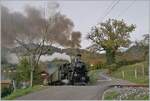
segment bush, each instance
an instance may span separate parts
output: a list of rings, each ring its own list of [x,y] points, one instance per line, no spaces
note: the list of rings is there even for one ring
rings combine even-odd
[[[89,77],[90,81],[89,83],[91,84],[95,84],[97,81],[98,75],[99,77],[100,70],[92,70],[88,72],[88,75],[90,78]]]
[[[113,63],[115,64],[112,64],[108,66],[111,71],[113,71],[117,70],[117,64]]]
[[[13,91],[13,87],[11,86],[7,87],[2,87],[1,90],[1,98],[11,94]]]
[[[107,65],[104,63],[98,63],[100,64],[95,64],[95,65],[91,67],[90,65],[87,66],[91,68],[88,69],[92,70],[101,69],[105,69]]]
[[[131,61],[124,59],[122,60],[121,60],[117,62],[116,63],[118,67],[120,67],[126,65],[131,65],[142,61],[140,60],[131,60],[133,61],[129,60]]]
[[[18,65],[17,64],[16,71],[17,71],[15,77],[17,82],[27,81],[30,80],[30,64],[27,58],[28,57],[21,57],[21,58]]]
[[[18,65],[17,66],[16,70],[17,70],[15,77],[16,81],[18,86],[17,87],[19,86],[19,88],[21,84],[19,83],[23,82],[27,82],[30,81],[31,66],[29,61],[28,58],[29,57],[21,57],[21,58]],[[41,66],[42,68],[43,64],[39,64],[35,69],[33,73],[33,85],[40,84],[42,84],[42,79],[40,73],[42,71]]]
[[[130,65],[140,62],[142,61],[138,60],[134,60],[130,61],[123,59],[125,60],[121,60],[113,64],[107,66],[107,68],[111,71],[109,72],[115,71],[119,68],[123,66]]]
[[[106,64],[106,68],[109,70],[108,73],[109,74],[113,73],[112,72],[117,70],[118,69],[118,65],[114,63],[115,64],[107,65]]]
[[[97,64],[97,69],[105,69],[106,65],[107,64],[102,63],[101,64]]]

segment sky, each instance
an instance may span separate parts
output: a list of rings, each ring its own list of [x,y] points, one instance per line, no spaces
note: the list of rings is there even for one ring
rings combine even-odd
[[[66,0],[61,0],[56,2],[60,4],[59,11],[63,14],[64,14],[73,21],[74,25],[75,25],[74,29],[75,31],[79,31],[82,33],[81,44],[81,48],[85,48],[92,44],[92,42],[91,41],[86,39],[86,35],[90,32],[92,26],[94,26],[99,22],[107,20],[109,18],[120,19],[124,19],[124,21],[128,24],[134,24],[136,25],[136,29],[135,31],[131,33],[131,40],[133,41],[142,39],[142,35],[147,34],[149,33],[150,27],[149,22],[150,24],[150,1],[148,0],[119,0],[121,1],[116,0],[96,0],[78,1],[80,0],[75,1],[71,0],[71,1]],[[16,0],[10,1],[4,0],[0,2],[5,6],[7,7],[12,11],[16,11],[23,12],[24,8],[24,6],[28,4],[29,5],[37,7],[41,6],[42,7],[46,6],[47,1],[46,0],[30,1],[26,0],[20,1],[14,1]],[[119,1],[118,2],[115,7],[111,10],[110,9],[117,1]],[[108,12],[109,12],[107,16],[103,16]]]

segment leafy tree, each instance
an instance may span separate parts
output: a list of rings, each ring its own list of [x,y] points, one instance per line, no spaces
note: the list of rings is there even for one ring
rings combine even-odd
[[[17,65],[16,74],[15,79],[16,77],[17,82],[28,81],[30,80],[30,74],[31,76],[30,71],[31,71],[30,68],[31,70],[29,61],[28,57],[22,57],[20,60],[19,64]],[[33,84],[37,84],[41,83],[41,78],[39,74],[40,73],[42,69],[41,70],[41,65],[40,63],[33,73],[34,74],[33,77],[34,79]]]
[[[22,57],[20,60],[19,64],[17,65],[16,72],[16,79],[18,82],[23,81],[29,81],[30,79],[30,65],[28,59],[26,57]]]
[[[88,39],[92,40],[93,42],[99,46],[99,51],[103,51],[102,50],[106,51],[107,64],[111,64],[115,62],[115,56],[117,51],[119,47],[125,47],[129,46],[130,42],[129,37],[130,39],[130,33],[135,30],[135,25],[131,24],[132,25],[128,25],[122,20],[121,20],[110,19],[103,23],[100,23],[100,24],[92,28],[91,32],[88,35]]]

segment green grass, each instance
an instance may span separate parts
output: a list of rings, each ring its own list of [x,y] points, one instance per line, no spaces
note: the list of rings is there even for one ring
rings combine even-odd
[[[98,75],[101,70],[91,70],[88,74],[88,75],[90,78],[90,84],[95,84],[97,81]]]
[[[33,92],[40,90],[41,90],[45,87],[43,87],[39,85],[35,86],[23,89],[17,89],[16,91],[9,95],[1,99],[4,100],[11,100],[16,99],[16,98],[27,94]]]
[[[116,97],[120,94],[118,92],[114,91],[108,91],[110,92],[106,92],[104,96],[104,100],[111,100],[116,99]]]
[[[117,97],[120,96],[120,93],[116,91],[107,91],[104,95],[104,99],[102,100],[117,100]],[[128,95],[127,97],[121,99],[124,100],[148,100],[149,98],[149,96],[147,95],[138,96],[134,94],[130,94],[132,95]]]
[[[149,82],[149,76],[147,72],[148,72],[148,66],[146,62],[140,62],[142,63],[138,63],[131,65],[123,66],[118,69],[117,71],[112,72],[111,76],[113,76],[113,77],[122,79],[130,81],[134,83],[143,84],[148,84]],[[143,66],[145,70],[145,75],[142,74],[142,70]],[[137,78],[135,78],[135,73],[134,72],[136,68],[137,72]],[[123,79],[122,72],[123,70],[124,72],[125,77]]]

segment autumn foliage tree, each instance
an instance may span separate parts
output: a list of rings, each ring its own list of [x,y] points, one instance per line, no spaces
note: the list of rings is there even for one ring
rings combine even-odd
[[[123,20],[108,19],[106,22],[101,23],[94,27],[92,27],[91,31],[88,35],[88,39],[92,40],[94,43],[95,44],[99,46],[98,48],[100,52],[101,51],[104,50],[106,52],[107,64],[111,64],[115,63],[115,56],[117,51],[119,47],[125,47],[129,46],[130,42],[130,33],[135,30],[135,25],[131,24],[131,25],[126,24]]]

